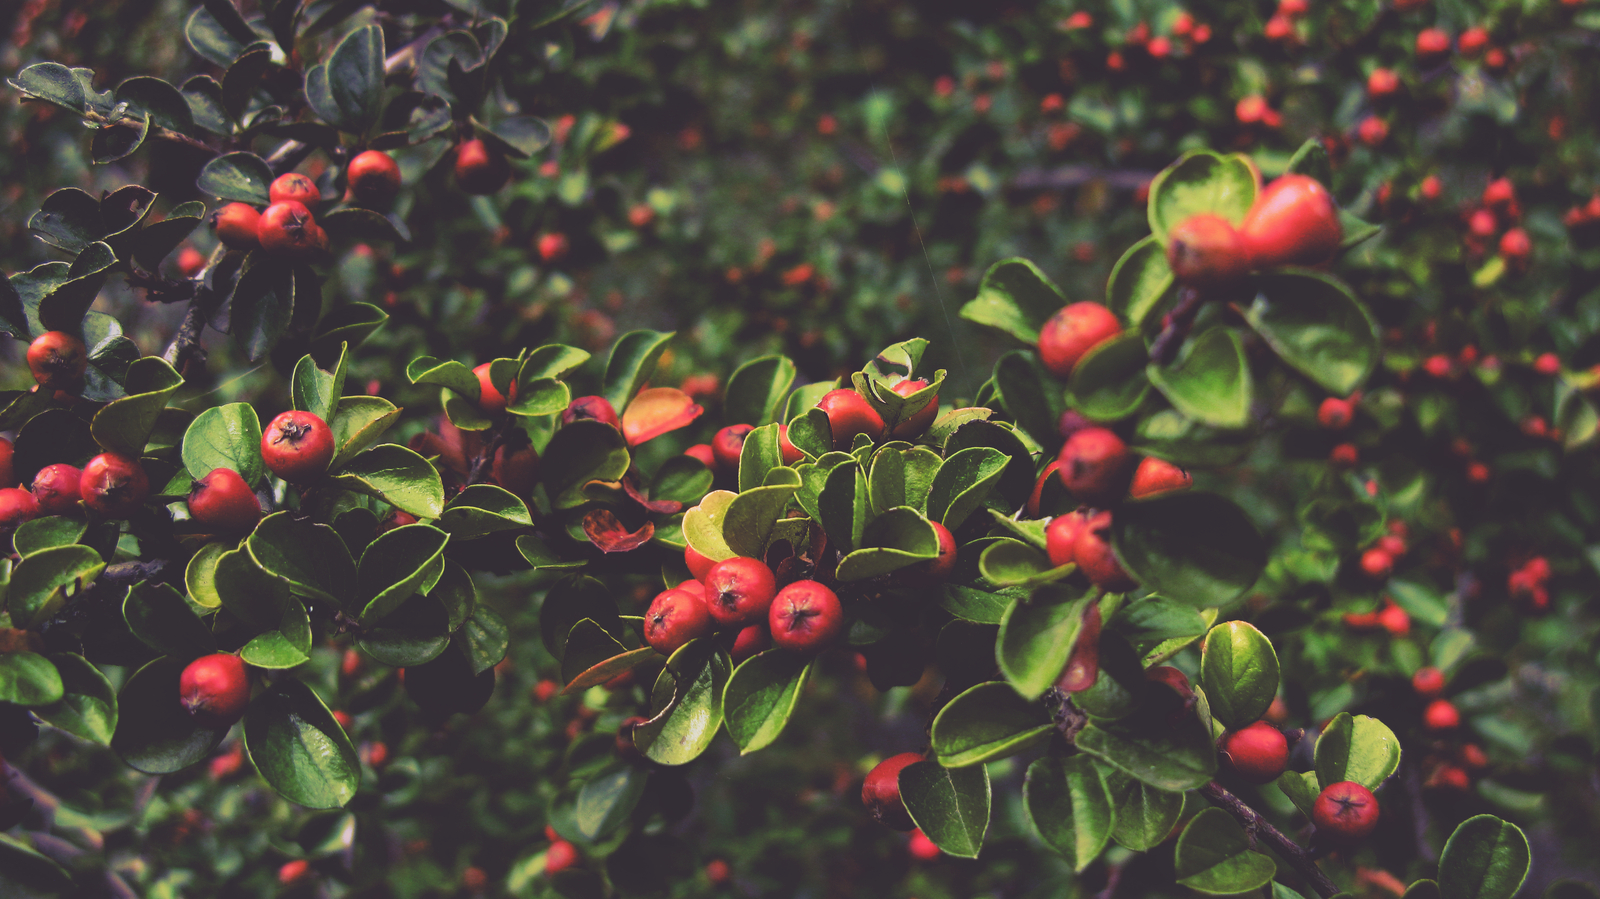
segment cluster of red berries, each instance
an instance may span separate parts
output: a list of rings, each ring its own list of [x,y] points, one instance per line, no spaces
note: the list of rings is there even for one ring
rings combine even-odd
[[[843,635],[844,609],[835,591],[817,580],[797,580],[779,589],[774,571],[759,559],[738,556],[715,562],[687,547],[684,555],[694,577],[656,595],[644,617],[644,638],[658,652],[669,655],[692,640],[717,632],[731,638],[731,654],[736,663],[773,645],[790,651],[811,654],[822,651]]]
[[[240,250],[262,249],[267,252],[292,257],[308,257],[317,252],[326,252],[329,244],[326,232],[315,220],[313,210],[321,201],[321,192],[308,176],[289,172],[275,179],[269,187],[269,205],[260,213],[251,205],[239,202],[228,203],[212,215],[212,225],[219,239],[230,248]]]
[[[1507,582],[1508,593],[1514,601],[1533,611],[1540,612],[1547,610],[1550,602],[1547,584],[1551,574],[1551,569],[1547,560],[1541,556],[1535,556],[1516,568],[1509,574]]]
[[[0,532],[9,532],[26,522],[44,515],[62,515],[75,511],[80,505],[105,518],[126,518],[140,507],[149,494],[148,478],[138,459],[118,453],[103,453],[90,459],[81,470],[69,464],[59,463],[45,466],[36,473],[30,489],[17,486],[12,461],[13,443],[0,437],[0,483],[7,485],[0,488]]]
[[[1388,528],[1389,532],[1376,541],[1361,554],[1360,563],[1363,573],[1374,580],[1386,580],[1393,571],[1394,564],[1406,554],[1408,547],[1406,540],[1408,529],[1403,521],[1395,520],[1390,522]]]
[[[1205,213],[1193,216],[1173,227],[1168,236],[1167,255],[1170,266],[1178,282],[1198,288],[1217,288],[1233,283],[1250,271],[1293,265],[1318,265],[1334,255],[1344,236],[1336,203],[1319,181],[1303,175],[1291,174],[1279,177],[1263,189],[1237,229],[1223,216]]]
[[[1483,193],[1480,205],[1463,213],[1467,232],[1463,239],[1465,245],[1472,254],[1481,256],[1498,233],[1498,253],[1509,265],[1525,263],[1532,251],[1531,238],[1525,230],[1515,224],[1521,219],[1522,211],[1516,196],[1514,186],[1508,178],[1500,177],[1490,181]]]

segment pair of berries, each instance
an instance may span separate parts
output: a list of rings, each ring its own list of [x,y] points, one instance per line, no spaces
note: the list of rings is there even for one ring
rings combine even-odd
[[[1312,806],[1310,816],[1321,838],[1336,845],[1350,845],[1368,836],[1379,822],[1379,806],[1371,791],[1359,783],[1347,781],[1333,784],[1322,789]],[[1289,751],[1287,741],[1282,731],[1265,721],[1257,721],[1249,726],[1226,733],[1217,743],[1224,765],[1243,779],[1256,784],[1271,783],[1286,770]]]
[[[1200,288],[1211,288],[1229,285],[1250,271],[1293,265],[1316,265],[1330,258],[1343,241],[1343,231],[1335,201],[1319,181],[1304,175],[1290,174],[1280,177],[1264,188],[1238,228],[1222,216],[1206,213],[1190,217],[1173,228],[1168,236],[1167,255],[1170,266],[1178,282]]]

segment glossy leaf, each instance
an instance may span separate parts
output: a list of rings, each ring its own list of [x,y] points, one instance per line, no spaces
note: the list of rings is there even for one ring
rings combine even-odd
[[[1462,822],[1447,841],[1439,863],[1438,889],[1442,895],[1456,899],[1510,899],[1518,893],[1530,870],[1531,858],[1527,838],[1517,826],[1491,815],[1481,814]]]
[[[0,653],[0,701],[25,707],[50,705],[62,699],[64,695],[63,679],[57,669],[45,655],[27,651]]]
[[[1392,731],[1379,720],[1364,715],[1352,716],[1347,712],[1340,712],[1322,731],[1315,746],[1315,769],[1319,783],[1330,784],[1351,781],[1358,783],[1370,790],[1376,790],[1386,779],[1397,771],[1401,760],[1401,744]],[[1208,687],[1207,698],[1213,695]],[[1212,698],[1212,710],[1217,706]]]
[[[1150,185],[1148,216],[1152,232],[1164,243],[1171,229],[1193,215],[1205,213],[1220,215],[1238,227],[1253,204],[1260,185],[1260,173],[1244,154],[1221,155],[1207,150],[1195,150],[1187,153],[1157,175]]]
[[[392,529],[378,536],[362,553],[357,574],[357,601],[361,608],[360,617],[363,623],[371,623],[382,618],[419,590],[450,539],[450,534],[424,524],[413,524]]]
[[[1037,345],[1040,330],[1047,320],[1068,302],[1063,294],[1036,265],[1025,259],[1013,258],[994,263],[984,275],[975,298],[962,307],[960,314],[962,318],[997,329],[1028,345]]]
[[[618,338],[607,361],[604,374],[602,394],[616,410],[624,410],[655,373],[656,366],[675,332],[646,331],[629,332]]]
[[[1189,822],[1177,843],[1175,858],[1175,873],[1180,884],[1205,893],[1223,895],[1242,893],[1259,888],[1270,882],[1277,869],[1273,860],[1252,850],[1243,828],[1228,812],[1218,808],[1207,808]]]
[[[1223,623],[1211,629],[1202,644],[1200,683],[1210,704],[1212,715],[1228,729],[1242,728],[1258,720],[1266,713],[1279,688],[1279,666],[1277,656],[1268,638],[1248,622],[1235,620]]]
[[[296,667],[310,660],[313,631],[304,603],[291,599],[281,605],[281,617],[276,626],[255,636],[239,650],[240,658],[248,664],[265,669],[287,669]]]
[[[211,632],[190,608],[182,595],[169,585],[142,581],[130,591],[123,605],[123,614],[130,631],[144,643],[162,654],[185,661],[216,652],[216,644]]]
[[[1256,280],[1257,296],[1246,312],[1246,318],[1284,362],[1335,395],[1346,396],[1362,385],[1378,363],[1381,347],[1377,324],[1362,304],[1337,280],[1320,272],[1293,270],[1263,275]]]
[[[253,698],[244,720],[244,745],[254,765],[265,781],[284,798],[308,808],[342,808],[354,795],[361,779],[359,761],[350,739],[317,695],[305,684],[292,678],[282,678],[270,690]]]
[[[78,654],[56,653],[48,656],[49,662],[56,668],[63,687],[63,697],[49,705],[33,708],[32,712],[44,722],[86,740],[109,747],[119,717],[116,696],[109,681],[101,671]]]
[[[330,471],[337,471],[357,455],[375,443],[399,417],[400,409],[381,397],[344,397],[339,400],[333,418],[327,420],[334,437],[336,449],[329,466]]]
[[[226,200],[240,202],[264,207],[269,202],[269,187],[273,177],[270,167],[260,157],[248,152],[234,152],[217,157],[206,163],[197,180],[196,186],[201,192]]]
[[[664,765],[683,765],[700,756],[708,747],[722,724],[723,692],[729,677],[730,664],[725,653],[714,649],[706,639],[690,642],[674,653],[657,679],[652,691],[649,714],[653,722],[637,727],[634,732],[635,745],[650,759]]]
[[[289,583],[295,592],[342,606],[354,600],[357,590],[356,566],[342,540],[332,528],[306,519],[296,519],[290,512],[278,512],[264,518],[246,542],[249,554],[256,564],[268,573]]]
[[[395,667],[408,667],[422,665],[436,658],[449,647],[451,640],[451,620],[445,608],[434,596],[414,594],[372,626],[364,628],[357,642],[361,649],[380,663]]]
[[[723,717],[729,733],[742,754],[748,754],[768,746],[778,738],[787,724],[812,670],[812,659],[780,649],[772,649],[754,655],[735,668],[723,693]]]
[[[64,591],[76,584],[86,584],[100,575],[106,565],[90,546],[70,545],[40,550],[22,559],[11,572],[9,588],[5,592],[7,609],[15,626],[31,628],[41,625],[55,614],[65,602]]]
[[[57,515],[40,518],[25,522],[16,529],[12,536],[12,547],[20,558],[50,548],[75,544],[87,531],[85,523],[77,518]]]
[[[602,774],[586,782],[579,791],[575,811],[575,817],[580,834],[589,840],[599,840],[609,836],[626,823],[644,794],[650,774],[648,770],[635,766],[629,766]]]
[[[591,480],[617,481],[627,473],[631,458],[622,434],[610,426],[593,420],[578,420],[560,428],[551,440],[541,460],[541,477],[553,505],[559,509],[573,508],[589,501],[582,488]]]
[[[913,763],[900,772],[899,783],[901,798],[914,822],[944,853],[963,858],[977,858],[989,825],[991,792],[987,768],[981,764],[951,770],[931,761]]]
[[[1145,368],[1149,379],[1180,413],[1211,426],[1221,428],[1242,428],[1248,424],[1253,391],[1247,363],[1239,336],[1227,328],[1214,328],[1192,340],[1184,354],[1170,366],[1161,366],[1152,362]]]
[[[91,422],[91,433],[96,442],[107,451],[137,456],[142,453],[170,396],[183,384],[183,378],[164,360],[158,357],[144,357],[133,363],[128,370],[124,387],[128,396],[109,403],[96,412]]]
[[[728,380],[723,402],[723,417],[729,423],[745,423],[756,427],[775,421],[781,403],[793,384],[796,374],[795,364],[783,355],[771,355],[753,359],[737,368]]]
[[[970,514],[982,505],[1003,475],[1010,460],[1004,452],[990,447],[971,447],[951,454],[940,468],[929,490],[927,507],[929,519],[940,523],[952,531],[956,530]]]
[[[1039,588],[1025,601],[1011,604],[1001,620],[996,646],[996,659],[1001,670],[1017,693],[1030,700],[1038,698],[1059,679],[1069,660],[1081,625],[1087,602],[1076,590],[1063,585]]]
[[[240,474],[248,485],[255,486],[266,471],[261,454],[262,431],[255,409],[247,403],[235,403],[206,409],[196,417],[184,434],[182,454],[185,467],[191,477],[198,480],[217,468],[229,468]]]
[[[464,540],[506,530],[512,530],[532,526],[533,522],[526,503],[505,489],[490,484],[476,484],[467,487],[452,499],[437,522],[437,526],[450,534],[453,539]]]
[[[1116,816],[1110,793],[1095,764],[1087,755],[1067,757],[1049,756],[1036,760],[1027,770],[1023,786],[1023,805],[1031,824],[1042,840],[1078,872],[1082,872],[1105,848],[1115,826]]]
[[[1119,845],[1135,851],[1147,851],[1164,841],[1176,825],[1184,806],[1184,794],[1176,792],[1161,790],[1116,770],[1106,772],[1106,783],[1114,811],[1115,827],[1112,836]]]
[[[1137,242],[1124,253],[1113,267],[1107,286],[1107,306],[1137,332],[1152,311],[1160,306],[1173,295],[1174,277],[1167,261],[1165,248],[1156,235],[1152,234]]]
[[[1203,607],[1222,606],[1249,589],[1257,580],[1265,566],[1268,551],[1264,539],[1246,513],[1227,498],[1204,492],[1183,492],[1121,505],[1113,519],[1113,545],[1118,560],[1141,584],[1167,597]]]
[[[1150,378],[1147,373],[1149,355],[1143,338],[1134,330],[1095,346],[1078,361],[1068,381],[1068,404],[1094,421],[1114,421],[1133,414],[1144,401],[1151,388]]]
[[[444,489],[437,470],[415,451],[396,444],[381,444],[361,453],[344,465],[334,477],[334,481],[349,489],[380,499],[419,518],[438,519],[444,508]]]
[[[973,686],[949,701],[934,719],[931,730],[932,745],[939,763],[948,768],[959,768],[1007,757],[1026,750],[1046,740],[1055,727],[1042,705],[1022,698],[1006,682],[994,681]]]
[[[1095,756],[1115,768],[1151,786],[1168,791],[1183,791],[1203,786],[1215,773],[1217,760],[1210,733],[1197,716],[1188,716],[1169,726],[1167,722],[1089,723],[1077,736],[1076,745],[1081,750]]]

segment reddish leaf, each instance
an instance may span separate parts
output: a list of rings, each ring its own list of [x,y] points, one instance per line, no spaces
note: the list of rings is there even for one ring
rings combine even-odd
[[[653,537],[655,525],[647,521],[636,531],[630,532],[620,519],[609,509],[601,508],[592,510],[585,515],[583,522],[584,530],[592,544],[606,553],[631,551],[649,541]]]
[[[687,426],[705,411],[688,394],[676,388],[664,387],[642,390],[622,413],[622,430],[628,444],[636,446],[667,432]]]
[[[650,500],[639,488],[637,472],[631,470],[623,480],[622,485],[628,496],[653,513],[674,514],[683,510],[684,504],[678,501],[666,500]]]

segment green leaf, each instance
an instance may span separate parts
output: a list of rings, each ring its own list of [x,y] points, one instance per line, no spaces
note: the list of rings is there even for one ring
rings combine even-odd
[[[452,639],[452,643],[466,656],[472,674],[478,675],[500,663],[505,658],[509,643],[509,630],[503,618],[491,608],[483,605],[477,605]]]
[[[960,316],[970,321],[998,329],[1031,346],[1038,343],[1040,330],[1049,318],[1067,304],[1066,297],[1032,261],[1020,258],[1010,258],[996,263],[987,270],[980,284],[976,297],[961,308]]]
[[[675,332],[659,332],[643,330],[626,333],[618,338],[606,363],[601,393],[620,414],[632,399],[654,375],[657,364]]]
[[[1331,162],[1326,145],[1319,138],[1313,137],[1307,139],[1296,151],[1291,158],[1286,169],[1288,173],[1302,174],[1310,177],[1325,185],[1331,183],[1332,177]]]
[[[185,661],[216,652],[216,642],[211,632],[189,606],[183,595],[169,585],[143,582],[134,586],[124,601],[123,614],[130,631],[144,643],[162,654]]]
[[[568,685],[567,690],[573,689],[571,685],[580,677],[596,667],[614,659],[626,652],[626,646],[593,619],[585,618],[573,624],[561,648],[562,682]]]
[[[782,464],[778,425],[773,423],[760,426],[746,434],[741,450],[738,466],[738,485],[741,492],[760,487],[764,484],[768,473]]]
[[[343,541],[330,526],[316,523],[308,519],[298,519],[288,512],[279,512],[265,517],[246,541],[249,555],[262,570],[287,582],[296,593],[331,602],[343,608],[357,596],[356,566]]]
[[[1174,295],[1175,280],[1167,260],[1165,247],[1156,235],[1152,234],[1135,243],[1119,259],[1113,268],[1107,286],[1107,306],[1137,333],[1151,312],[1162,305]]]
[[[1451,899],[1509,899],[1516,895],[1526,878],[1532,862],[1527,838],[1517,826],[1491,815],[1483,814],[1468,819],[1458,826],[1447,842],[1439,862],[1439,892]]]
[[[257,629],[275,629],[279,627],[291,602],[291,584],[262,570],[245,549],[223,551],[216,556],[211,565],[211,587],[219,604],[231,614]]]
[[[1077,747],[1140,781],[1163,790],[1182,791],[1200,788],[1215,774],[1217,758],[1211,735],[1198,716],[1187,716],[1171,726],[1164,721],[1141,721],[1136,718],[1129,722],[1091,722],[1076,737]]]
[[[812,659],[780,649],[772,649],[757,654],[744,661],[732,673],[723,694],[723,717],[729,733],[744,755],[768,746],[779,737],[790,718],[812,670]]]
[[[1124,604],[1107,623],[1107,627],[1121,634],[1136,646],[1153,644],[1177,638],[1196,638],[1205,634],[1207,627],[1204,617],[1192,605],[1153,595]]]
[[[372,626],[364,628],[358,640],[358,646],[380,663],[394,667],[419,666],[435,659],[449,647],[452,638],[450,617],[440,600],[430,595],[414,594]]]
[[[1110,792],[1096,765],[1088,756],[1078,755],[1067,758],[1048,756],[1032,763],[1027,770],[1023,786],[1023,805],[1030,822],[1043,841],[1066,860],[1077,872],[1081,872],[1100,855],[1112,834],[1116,818]]]
[[[399,417],[400,409],[381,397],[341,397],[333,417],[328,422],[334,438],[336,450],[329,466],[329,471],[338,471],[352,459],[377,441]]]
[[[62,698],[49,705],[30,710],[44,722],[86,740],[108,747],[117,724],[118,710],[115,692],[104,674],[80,655],[69,653],[55,653],[47,657],[58,673],[63,687]]]
[[[729,677],[730,664],[725,653],[715,650],[707,639],[699,639],[686,644],[673,654],[657,679],[651,694],[650,713],[651,723],[638,726],[634,732],[635,745],[650,759],[664,765],[682,765],[694,760],[707,749],[722,724],[723,692]]]
[[[575,809],[575,817],[580,835],[590,840],[599,840],[611,835],[627,822],[643,796],[651,773],[637,766],[628,766],[599,775],[584,783],[579,791]]]
[[[944,768],[932,760],[912,764],[901,771],[898,782],[902,799],[915,824],[945,853],[962,858],[977,858],[989,823],[991,800],[991,790],[986,766],[978,765],[955,769]]]
[[[627,472],[631,458],[623,436],[616,428],[594,420],[578,420],[561,427],[550,441],[541,460],[542,479],[553,506],[558,509],[574,508],[590,501],[582,489],[591,480],[614,481],[621,479]]]
[[[736,555],[759,558],[764,555],[776,521],[781,518],[786,507],[798,488],[798,476],[795,484],[778,484],[756,488],[739,494],[730,501],[722,521],[722,535],[729,548]]]
[[[1234,331],[1221,327],[1211,329],[1192,341],[1186,351],[1170,368],[1151,363],[1145,368],[1149,379],[1180,413],[1212,426],[1222,428],[1242,428],[1248,425],[1253,390],[1242,343]]]
[[[183,377],[160,357],[143,357],[129,366],[124,386],[128,396],[109,403],[97,411],[91,421],[91,436],[106,451],[137,457],[142,453],[170,396],[183,384]]]
[[[1274,862],[1265,855],[1251,851],[1249,842],[1242,827],[1230,814],[1220,808],[1208,808],[1192,819],[1178,840],[1175,856],[1175,871],[1178,883],[1204,893],[1224,895],[1242,893],[1259,888],[1270,882],[1276,871]]]
[[[381,444],[362,453],[343,466],[332,480],[347,488],[382,500],[420,518],[435,519],[442,514],[444,503],[444,488],[437,470],[415,451],[396,444]]]
[[[1147,372],[1149,357],[1143,338],[1137,331],[1132,331],[1098,344],[1082,357],[1074,368],[1068,382],[1067,401],[1073,408],[1095,421],[1113,421],[1132,415],[1144,401],[1151,388],[1151,380]]]
[[[382,31],[377,25],[366,25],[351,32],[336,47],[326,63],[326,76],[330,94],[339,111],[339,119],[331,121],[342,129],[358,135],[366,134],[382,112],[381,105],[383,89],[385,49]]]
[[[1266,712],[1277,692],[1279,684],[1279,663],[1271,643],[1266,636],[1249,623],[1235,620],[1223,623],[1211,629],[1202,644],[1202,654],[1199,678],[1214,717],[1229,729],[1242,728],[1260,719]]]
[[[1177,792],[1165,791],[1144,783],[1117,770],[1108,770],[1106,774],[1106,783],[1114,811],[1115,827],[1112,836],[1119,845],[1138,852],[1148,851],[1165,840],[1179,820],[1184,804],[1184,794]]]
[[[270,690],[253,699],[244,718],[244,744],[252,762],[267,784],[287,800],[311,808],[341,808],[354,796],[360,780],[359,760],[349,738],[317,695],[305,684],[292,678],[283,678]]]
[[[862,548],[849,553],[840,560],[837,570],[838,580],[846,582],[864,580],[936,558],[938,554],[938,537],[927,520],[913,508],[902,506],[884,512],[871,521],[861,537]]]
[[[1081,625],[1087,602],[1076,589],[1062,585],[1037,589],[1026,601],[1011,604],[1002,618],[996,644],[996,659],[1001,670],[1017,693],[1028,699],[1037,699],[1059,679],[1069,660]]]
[[[454,391],[475,404],[481,399],[481,384],[472,369],[460,362],[453,360],[440,360],[430,356],[421,356],[408,363],[405,370],[407,379],[414,384],[436,384]]]
[[[362,608],[360,617],[363,624],[378,621],[419,590],[442,554],[451,536],[436,528],[423,524],[413,524],[392,529],[380,535],[366,548],[361,557],[357,573],[358,601]]]
[[[840,464],[828,471],[824,485],[816,496],[817,518],[828,538],[828,542],[845,554],[859,547],[866,525],[870,503],[867,497],[868,487],[865,474],[859,464],[852,462]]]
[[[74,881],[67,871],[47,856],[37,851],[22,838],[0,833],[0,886],[23,897],[65,895],[75,889]]]
[[[356,347],[387,321],[388,315],[381,309],[368,303],[345,303],[324,315],[318,325],[318,332],[311,345],[312,354],[320,358],[328,358],[345,344]]]
[[[90,194],[78,188],[63,188],[51,193],[28,221],[28,229],[45,244],[76,256],[106,235],[107,229],[102,217],[100,202]]]
[[[9,588],[5,591],[6,605],[14,625],[26,629],[38,627],[51,618],[65,602],[64,590],[78,583],[86,584],[99,576],[105,566],[98,553],[89,547],[80,545],[67,545],[37,551],[22,559],[11,572]]]
[[[731,423],[743,423],[758,427],[774,421],[781,403],[793,384],[797,372],[794,363],[782,355],[771,355],[754,359],[740,366],[729,378],[724,399],[724,419]]]
[[[17,528],[12,537],[13,548],[20,558],[42,550],[60,546],[70,546],[82,538],[87,529],[86,523],[76,517],[60,516],[49,516],[25,522]]]
[[[1401,758],[1401,745],[1392,731],[1379,720],[1362,715],[1352,717],[1348,712],[1340,712],[1324,729],[1317,741],[1315,749],[1315,770],[1320,784],[1333,784],[1348,781],[1356,782],[1370,790],[1376,790],[1386,779],[1397,771]],[[1212,707],[1215,712],[1216,704],[1212,698]],[[1211,698],[1212,694],[1208,687],[1207,696]]]
[[[319,298],[314,307],[308,301],[315,298],[315,284],[307,284],[294,266],[284,264],[281,257],[261,251],[252,251],[246,258],[232,293],[230,322],[235,340],[251,362],[263,358],[288,330],[294,318],[297,291],[309,289],[303,301],[309,308],[320,307]]]
[[[586,563],[582,559],[574,560],[564,560],[536,535],[526,534],[516,537],[516,548],[525,561],[535,570],[556,570],[583,567]]]
[[[130,767],[147,774],[165,774],[175,772],[209,758],[229,729],[201,727],[187,712],[180,699],[179,680],[185,665],[183,661],[163,657],[147,664],[132,675],[123,686],[117,697],[119,716],[110,746]]]
[[[1113,519],[1113,543],[1117,559],[1142,585],[1165,596],[1202,607],[1222,606],[1251,588],[1266,565],[1267,544],[1247,514],[1230,500],[1216,494],[1190,491],[1121,505]]]
[[[997,538],[983,548],[979,563],[979,572],[986,581],[998,587],[1033,587],[1068,577],[1076,568],[1070,565],[1052,566],[1047,554],[1039,548],[1010,538]]]
[[[1315,772],[1303,772],[1287,771],[1274,782],[1283,793],[1301,813],[1309,817],[1315,802],[1321,791],[1320,783]]]
[[[437,524],[457,540],[471,539],[500,531],[531,527],[533,522],[526,504],[509,491],[494,485],[478,484],[464,488],[446,507]]]
[[[195,419],[184,433],[182,455],[186,470],[193,479],[199,480],[217,468],[227,468],[239,473],[248,486],[255,486],[266,471],[261,454],[262,433],[259,420],[253,407],[243,402],[205,409]]]
[[[1244,154],[1221,155],[1208,150],[1195,150],[1185,154],[1155,177],[1149,188],[1148,215],[1151,231],[1164,245],[1169,231],[1190,217],[1203,213],[1216,214],[1226,219],[1236,227],[1242,224],[1255,199],[1260,183],[1260,173]]]
[[[980,624],[997,625],[1001,623],[1011,606],[1016,602],[1021,591],[1008,590],[1003,592],[991,592],[954,584],[946,584],[939,598],[939,605],[951,614],[963,620]]]
[[[104,286],[112,268],[118,261],[114,252],[106,243],[96,242],[87,247],[72,263],[67,273],[67,280],[52,289],[39,301],[38,314],[41,325],[47,329],[78,332],[93,303]]]
[[[1335,395],[1346,396],[1362,385],[1377,365],[1382,349],[1377,323],[1343,283],[1329,275],[1307,270],[1290,270],[1261,276],[1256,280],[1257,295],[1244,317],[1285,363]]]
[[[240,658],[248,664],[265,669],[290,669],[309,661],[312,641],[312,631],[308,613],[303,603],[292,599],[282,604],[282,614],[277,626],[254,637],[240,649]]]
[[[929,490],[927,505],[929,519],[940,523],[953,532],[964,522],[969,515],[983,504],[1003,475],[1010,459],[1003,451],[990,447],[970,447],[951,454],[938,471]]]
[[[547,592],[539,616],[542,641],[546,651],[558,659],[564,656],[570,632],[580,620],[590,618],[608,633],[621,633],[617,606],[606,587],[597,579],[581,575],[569,575],[557,581]]]
[[[331,421],[338,406],[346,375],[346,360],[348,345],[344,345],[332,372],[321,369],[311,355],[303,356],[296,364],[291,377],[293,409],[311,412],[326,421]]]
[[[996,363],[993,378],[1003,404],[1017,426],[1048,451],[1058,448],[1062,440],[1059,429],[1060,416],[1063,409],[1059,384],[1041,367],[1036,353],[1014,350],[1002,355]]]
[[[26,651],[0,653],[0,701],[26,707],[35,706],[46,706],[61,700],[64,695],[63,679],[55,666],[43,655]]]
[[[270,167],[264,160],[252,153],[234,152],[214,158],[205,164],[197,180],[196,186],[201,192],[227,200],[241,202],[257,206],[265,206],[269,201],[269,187],[273,177]]]
[[[1014,755],[1047,740],[1054,727],[1050,717],[1040,704],[1021,698],[1006,682],[994,681],[975,685],[949,701],[934,719],[931,730],[932,745],[939,763],[948,768],[960,768]]]

